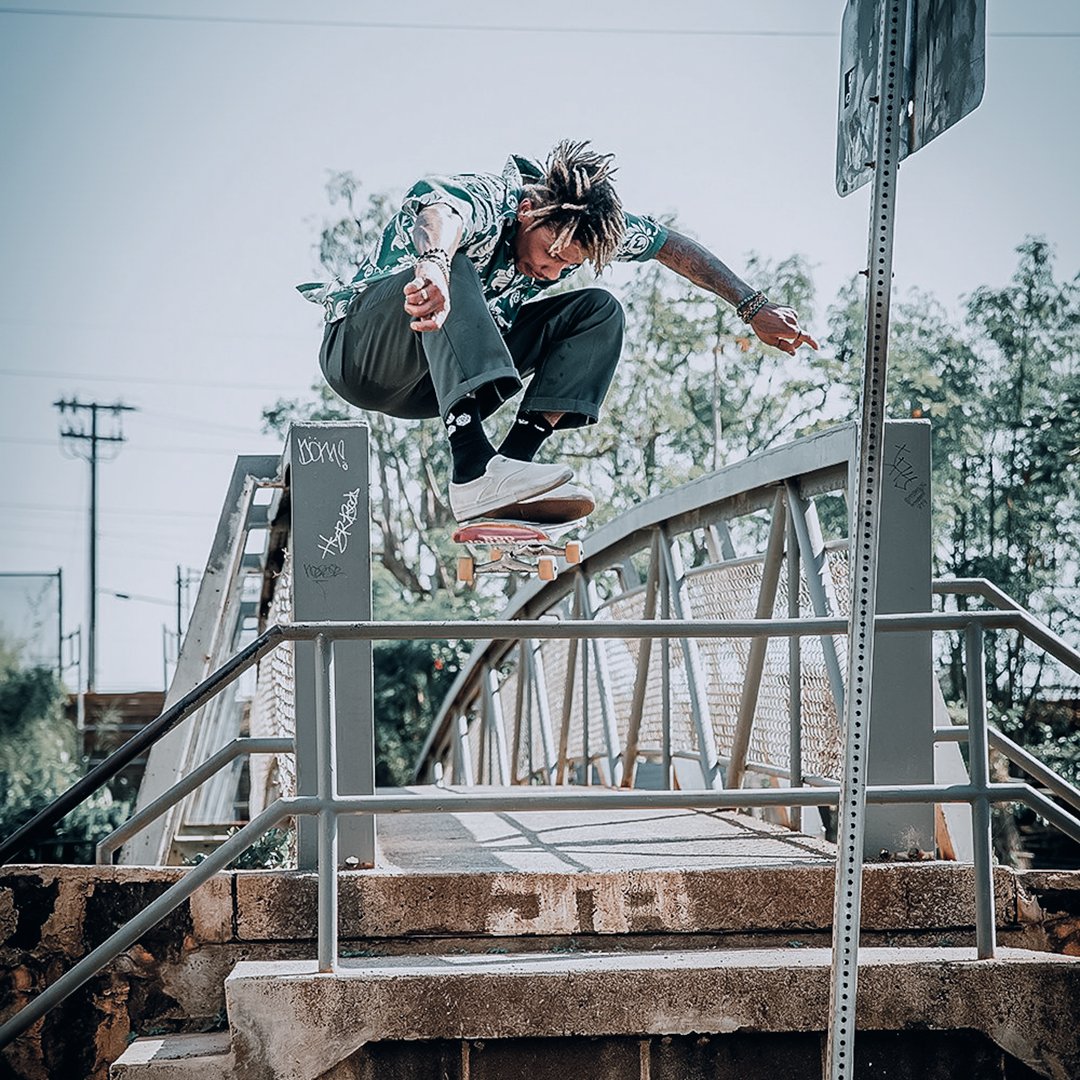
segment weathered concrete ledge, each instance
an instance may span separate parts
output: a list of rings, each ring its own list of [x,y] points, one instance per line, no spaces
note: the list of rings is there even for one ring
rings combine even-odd
[[[319,975],[315,963],[240,964],[225,982],[237,1080],[316,1080],[369,1042],[408,1039],[498,1039],[706,1033],[823,1031],[827,1026],[831,952],[826,949],[671,951],[660,954],[616,953],[442,956],[375,958],[345,962],[339,972]],[[1002,950],[997,960],[976,961],[968,949],[867,949],[862,950],[856,1020],[860,1028],[878,1031],[967,1029],[981,1032],[1040,1075],[1066,1080],[1080,1075],[1080,959],[1023,950]]]
[[[826,863],[799,865],[568,872],[397,870],[343,872],[340,876],[342,954],[542,949],[567,947],[665,949],[829,944],[833,868]],[[0,1068],[18,1080],[70,1075],[103,1080],[132,1035],[205,1030],[224,1023],[224,979],[239,961],[305,959],[314,956],[316,884],[313,874],[251,871],[218,875],[79,992],[4,1051]],[[0,1019],[7,1018],[184,874],[181,868],[13,866],[0,871]],[[893,864],[867,866],[863,942],[868,945],[969,945],[972,940],[971,868],[948,863]],[[1080,872],[1014,872],[1000,868],[995,875],[998,934],[1004,944],[1080,955]]]
[[[426,935],[479,935],[499,937],[645,933],[757,933],[826,930],[831,926],[835,870],[829,865],[682,870],[662,869],[564,873],[545,872],[411,873],[368,871],[341,874],[339,893],[341,936],[345,939]],[[866,868],[862,924],[867,931],[891,932],[972,927],[974,884],[972,868],[950,863],[879,864]],[[314,876],[247,873],[236,876],[234,913],[236,940],[253,942],[315,938],[317,886]],[[994,875],[997,921],[1002,928],[1019,926],[1025,918],[1015,875],[1003,868]]]

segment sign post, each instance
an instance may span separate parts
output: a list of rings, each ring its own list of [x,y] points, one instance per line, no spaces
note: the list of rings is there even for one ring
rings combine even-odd
[[[851,596],[845,726],[845,760],[840,794],[827,1055],[830,1080],[851,1080],[855,1074],[854,1046],[860,921],[876,615],[878,608],[878,556],[883,474],[890,464],[884,444],[889,322],[897,171],[900,161],[977,107],[984,87],[985,0],[848,0],[842,31],[836,186],[843,197],[873,178],[867,264],[866,349],[862,381],[858,471],[854,487],[851,541]]]

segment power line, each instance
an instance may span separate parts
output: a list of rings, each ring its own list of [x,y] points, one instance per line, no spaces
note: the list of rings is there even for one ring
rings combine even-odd
[[[87,18],[111,20],[173,22],[348,29],[508,33],[538,32],[561,33],[688,36],[761,37],[818,37],[837,38],[835,31],[785,31],[725,29],[703,30],[668,28],[576,27],[522,25],[427,23],[341,19],[331,20],[315,20],[296,18],[199,15],[138,12],[80,11],[66,9],[36,9],[0,7],[0,14]]]
[[[719,37],[740,38],[756,37],[775,38],[824,38],[837,40],[838,30],[781,30],[714,28],[703,29],[660,27],[575,27],[571,26],[426,23],[338,19],[322,20],[258,16],[200,15],[142,12],[84,11],[65,9],[34,9],[18,7],[0,7],[0,14],[126,21],[353,29],[496,33],[561,33],[594,35]],[[1001,38],[1079,38],[1080,31],[990,31],[986,36]]]
[[[176,517],[187,517],[212,518],[217,516],[211,512],[205,512],[164,509],[157,510],[149,508],[134,509],[122,508],[106,508],[100,511],[105,516],[119,516]],[[80,514],[81,510],[74,507],[60,507],[37,503],[11,502],[0,501],[0,510],[18,510],[35,512]]]
[[[146,452],[187,456],[194,455],[225,457],[235,457],[245,453],[259,452],[256,450],[239,450],[235,447],[225,447],[218,449],[202,447],[151,445],[139,445],[140,452]],[[0,444],[7,444],[55,447],[51,440],[26,437],[0,436]],[[272,435],[258,436],[264,438],[276,438]],[[280,447],[280,439],[276,443]]]
[[[45,370],[6,369],[0,369],[0,376],[6,377],[67,379],[90,382],[104,382],[130,384],[142,384],[217,389],[257,390],[283,393],[298,392],[296,384],[241,382],[158,378],[153,376],[88,374],[80,372]]]

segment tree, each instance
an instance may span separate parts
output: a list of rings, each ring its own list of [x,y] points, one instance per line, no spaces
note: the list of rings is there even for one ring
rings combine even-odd
[[[893,415],[931,418],[934,559],[936,574],[948,577],[986,577],[1065,636],[1076,637],[1077,560],[1075,539],[1080,533],[1080,510],[1077,499],[1080,459],[1080,382],[1077,363],[1080,292],[1077,281],[1055,281],[1051,248],[1043,239],[1030,238],[1018,247],[1017,272],[1004,288],[981,287],[968,298],[963,326],[954,325],[933,298],[915,292],[895,307],[890,329],[889,412]],[[987,633],[987,688],[992,721],[1051,767],[1074,782],[1080,777],[1080,744],[1073,706],[1047,684],[1046,656],[1014,633]],[[843,388],[848,415],[854,416],[863,345],[862,287],[853,281],[830,310],[830,336],[835,355],[821,358],[822,369]],[[961,702],[965,693],[964,644],[955,634],[944,649],[942,686],[948,701]],[[1018,836],[1011,815],[998,836]],[[999,852],[1013,861],[1017,850]],[[957,597],[958,607],[967,608],[967,598]]]
[[[574,465],[580,479],[600,495],[597,522],[614,516],[641,501],[768,446],[800,424],[817,415],[826,398],[826,389],[809,373],[792,374],[797,361],[763,346],[726,304],[655,263],[635,266],[620,292],[627,317],[624,351],[599,424],[559,434],[558,455]],[[750,273],[774,299],[796,305],[804,314],[813,307],[813,287],[806,261],[794,256],[775,266],[750,258]]]
[[[54,671],[44,666],[22,666],[16,649],[0,640],[0,835],[11,835],[84,775],[75,728],[64,716],[65,693]],[[70,861],[92,862],[92,847],[126,817],[128,804],[116,802],[105,788],[69,813],[57,826],[51,840],[39,842],[22,854],[30,861],[56,861],[57,848]]]

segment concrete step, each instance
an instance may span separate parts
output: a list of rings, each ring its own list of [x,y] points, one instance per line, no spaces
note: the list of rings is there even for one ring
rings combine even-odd
[[[667,1036],[819,1032],[827,1030],[831,952],[820,948],[693,950],[689,951],[400,956],[344,960],[337,972],[320,974],[313,962],[239,963],[225,984],[238,1075],[247,1080],[311,1080],[369,1074],[347,1062],[369,1044],[422,1040],[508,1040]],[[973,949],[862,949],[857,1011],[859,1029],[876,1032],[910,1032],[917,1041],[923,1031],[979,1032],[1040,1077],[1080,1077],[1080,958],[1004,948],[994,960],[975,961]]]
[[[228,1080],[234,1075],[230,1033],[226,1031],[206,1034],[184,1034],[161,1037],[138,1038],[130,1044],[124,1053],[110,1068],[110,1080]]]

